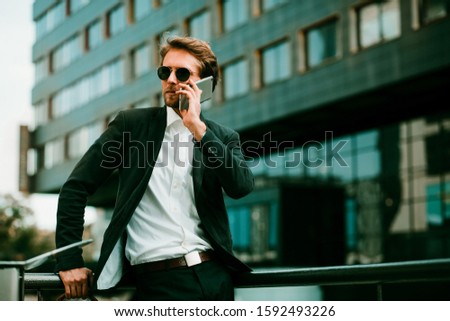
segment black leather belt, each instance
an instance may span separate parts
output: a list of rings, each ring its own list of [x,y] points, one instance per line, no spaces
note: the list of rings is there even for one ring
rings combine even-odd
[[[133,265],[133,270],[138,274],[167,270],[176,268],[181,267],[187,267],[196,265],[214,259],[214,251],[209,250],[202,252],[191,252],[184,256],[171,259],[169,259]]]

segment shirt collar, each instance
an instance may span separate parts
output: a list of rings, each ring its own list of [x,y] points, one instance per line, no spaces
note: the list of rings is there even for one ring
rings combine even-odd
[[[166,107],[167,111],[167,127],[171,126],[171,125],[177,121],[182,121],[179,115],[174,111],[172,107]]]

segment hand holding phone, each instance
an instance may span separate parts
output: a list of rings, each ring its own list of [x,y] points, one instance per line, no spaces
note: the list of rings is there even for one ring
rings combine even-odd
[[[200,80],[196,82],[197,87],[202,91],[200,102],[201,103],[212,98],[213,79],[212,75],[207,77]],[[179,109],[182,110],[187,110],[189,105],[189,102],[185,95],[180,95],[179,104]]]

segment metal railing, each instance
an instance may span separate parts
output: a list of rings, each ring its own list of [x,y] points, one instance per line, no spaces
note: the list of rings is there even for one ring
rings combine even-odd
[[[273,270],[263,270],[240,274],[236,279],[236,287],[241,288],[275,287],[284,286],[307,286],[314,285],[321,286],[354,285],[371,284],[376,286],[378,300],[383,300],[383,286],[387,284],[400,283],[409,283],[431,281],[445,281],[450,280],[450,259],[436,259],[432,260],[410,261],[390,263],[350,265],[323,267],[283,269]],[[40,292],[46,290],[63,290],[63,286],[57,275],[49,273],[25,273],[24,280],[25,292],[33,291],[41,298]]]

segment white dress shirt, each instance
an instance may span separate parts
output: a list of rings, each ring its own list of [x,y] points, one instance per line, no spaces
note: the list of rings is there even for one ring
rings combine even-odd
[[[200,221],[195,204],[192,175],[193,145],[192,135],[183,124],[181,119],[171,108],[167,106],[167,124],[161,148],[147,188],[143,197],[127,226],[127,242],[125,248],[126,257],[132,265],[182,256],[194,250],[203,251],[211,247],[205,239],[202,231],[199,227]]]

